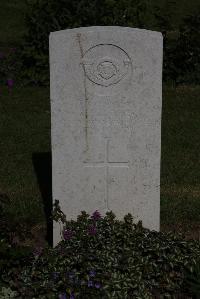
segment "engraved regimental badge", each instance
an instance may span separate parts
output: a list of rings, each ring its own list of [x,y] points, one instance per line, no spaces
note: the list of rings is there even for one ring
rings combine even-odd
[[[110,44],[99,44],[92,47],[85,52],[82,60],[82,64],[84,68],[85,75],[89,81],[90,81],[94,84],[104,87],[108,87],[110,86],[117,85],[120,81],[124,81],[131,73],[132,65],[131,60],[128,55],[123,49],[118,46]]]

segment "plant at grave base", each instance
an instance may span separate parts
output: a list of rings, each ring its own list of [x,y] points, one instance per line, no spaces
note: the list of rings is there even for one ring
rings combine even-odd
[[[198,260],[194,267],[190,267],[186,270],[185,275],[185,283],[186,287],[193,296],[196,296],[196,298],[200,298],[200,260]]]
[[[52,219],[57,222],[60,222],[65,223],[66,221],[66,217],[62,211],[61,210],[59,205],[59,201],[57,200],[55,200],[54,205],[54,209],[52,213]]]
[[[17,292],[19,298],[23,299],[30,298],[72,299],[85,298],[97,299],[108,298],[152,298],[153,291],[157,290],[161,296],[173,296],[184,289],[185,270],[189,267],[193,267],[200,257],[200,246],[199,242],[190,240],[185,242],[183,235],[177,234],[156,232],[143,228],[141,220],[136,224],[133,223],[133,218],[131,214],[125,215],[123,221],[115,220],[115,215],[111,212],[107,212],[103,219],[99,212],[95,211],[91,216],[84,211],[78,216],[76,221],[65,221],[63,232],[63,240],[54,248],[46,248],[42,250],[34,251],[30,259],[30,263],[18,269],[3,272],[1,278],[5,284],[5,287],[10,287],[13,292]],[[53,213],[56,219],[64,219],[58,201],[53,205],[56,207],[57,214]]]
[[[3,299],[7,299],[16,298],[17,294],[17,293],[12,291],[11,288],[2,287],[0,290],[0,298]]]

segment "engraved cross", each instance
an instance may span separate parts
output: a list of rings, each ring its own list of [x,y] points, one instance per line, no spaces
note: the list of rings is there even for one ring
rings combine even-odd
[[[105,189],[105,196],[106,210],[110,212],[108,200],[109,196],[109,182],[110,184],[109,177],[109,168],[111,167],[116,168],[114,167],[121,168],[129,168],[128,163],[129,163],[128,161],[120,162],[114,162],[109,161],[109,141],[111,141],[107,138],[105,138],[106,142],[105,147],[105,161],[95,162],[89,163],[85,161],[84,161],[85,167],[96,167],[105,168],[105,182],[106,180]]]

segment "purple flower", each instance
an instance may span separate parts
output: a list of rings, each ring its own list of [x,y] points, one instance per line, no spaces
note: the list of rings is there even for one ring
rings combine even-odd
[[[0,59],[3,59],[4,57],[4,55],[1,51],[0,53]]]
[[[100,288],[101,287],[100,283],[96,282],[95,285],[96,288]]]
[[[16,236],[14,236],[12,240],[12,244],[19,244],[19,238]]]
[[[73,279],[75,276],[74,272],[68,272],[68,277],[71,279]]]
[[[79,277],[75,277],[75,274],[73,272],[69,272],[67,276],[69,277],[70,282],[76,285],[78,285],[81,281],[77,278]]]
[[[14,83],[13,79],[7,79],[7,84],[9,88],[12,88],[14,84]]]
[[[93,281],[88,281],[88,287],[92,287],[93,285]]]
[[[74,294],[72,292],[70,295],[70,299],[75,299]]]
[[[58,279],[60,273],[58,272],[53,272],[52,275],[53,275],[53,279],[56,280]]]
[[[35,247],[35,249],[33,251],[33,255],[36,257],[41,255],[43,250],[43,248],[41,247]]]
[[[67,299],[66,294],[64,293],[59,295],[59,299]]]
[[[91,217],[94,221],[95,220],[101,219],[101,217],[100,213],[96,210],[92,215]]]
[[[19,240],[18,236],[15,236],[17,235],[13,232],[11,232],[10,235],[10,240],[13,245],[15,245],[19,244]]]
[[[88,227],[88,234],[93,235],[95,235],[97,231],[95,226],[92,225]]]
[[[66,229],[65,231],[64,229],[63,236],[65,240],[67,240],[71,239],[71,238],[73,235],[73,231],[69,230],[71,229]]]
[[[97,273],[93,270],[92,269],[89,273],[90,278],[91,277],[94,277],[96,274]]]

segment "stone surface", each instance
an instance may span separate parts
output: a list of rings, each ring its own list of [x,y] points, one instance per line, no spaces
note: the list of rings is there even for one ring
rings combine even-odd
[[[84,210],[90,214],[97,210],[104,216],[107,211],[112,210],[120,221],[126,214],[131,213],[135,218],[135,222],[142,220],[144,227],[158,231],[160,226],[160,169],[161,135],[162,79],[162,33],[140,29],[106,26],[108,27],[93,27],[77,28],[50,33],[50,83],[52,139],[52,169],[53,201],[58,198],[62,210],[67,216],[68,220],[76,220],[78,215]],[[60,241],[60,226],[54,222],[54,246]]]

